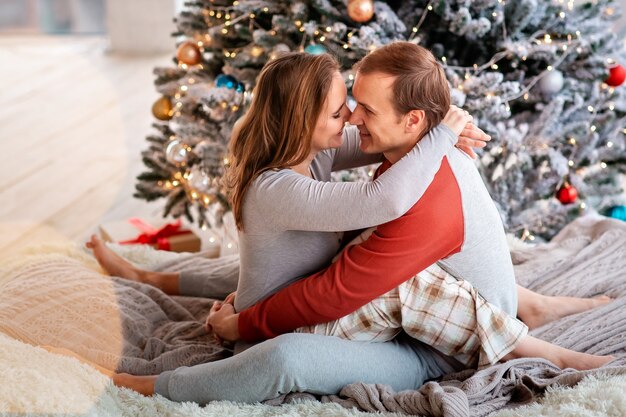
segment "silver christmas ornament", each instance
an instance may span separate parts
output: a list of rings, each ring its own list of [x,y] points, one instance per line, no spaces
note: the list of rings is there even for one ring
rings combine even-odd
[[[211,178],[203,168],[199,165],[195,165],[191,170],[188,176],[188,182],[193,189],[201,193],[208,193],[211,187]]]
[[[172,164],[179,166],[185,164],[188,154],[188,150],[187,146],[178,139],[174,139],[169,142],[166,149],[166,160]]]
[[[564,79],[563,74],[557,70],[553,70],[546,73],[539,82],[539,86],[541,90],[544,94],[555,94],[559,92],[562,88],[564,84]]]

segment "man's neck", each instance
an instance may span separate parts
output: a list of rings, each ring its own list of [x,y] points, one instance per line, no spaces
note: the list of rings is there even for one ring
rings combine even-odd
[[[398,161],[413,149],[418,142],[423,138],[419,137],[414,140],[409,142],[405,145],[395,148],[383,153],[384,157],[392,164],[396,163]]]

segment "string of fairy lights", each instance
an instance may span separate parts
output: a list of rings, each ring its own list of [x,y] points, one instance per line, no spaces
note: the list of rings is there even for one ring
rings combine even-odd
[[[180,43],[176,53],[179,69],[190,72],[189,76],[183,77],[174,94],[162,97],[153,105],[153,114],[160,120],[167,121],[173,118],[181,117],[186,95],[197,81],[194,73],[204,71],[204,55],[208,52],[223,54],[225,62],[236,59],[241,53],[247,53],[253,58],[271,60],[286,50],[276,48],[268,50],[254,42],[233,48],[223,48],[219,53],[212,49],[216,38],[230,36],[238,25],[247,25],[250,34],[255,30],[266,31],[269,36],[276,36],[280,30],[275,27],[267,30],[258,21],[260,16],[277,13],[287,15],[288,4],[273,4],[271,9],[266,6],[247,11],[240,10],[241,2],[236,0],[229,6],[203,6],[200,12],[209,30],[205,33],[194,33],[192,38]],[[449,64],[446,56],[438,57],[444,69],[458,77],[453,86],[463,93],[468,92],[475,78],[490,70],[497,71],[502,60],[526,62],[529,58],[529,51],[533,48],[548,48],[561,52],[554,62],[547,64],[544,70],[528,80],[520,91],[507,96],[498,96],[509,113],[510,103],[519,99],[529,102],[531,90],[538,85],[542,89],[559,91],[563,85],[563,75],[558,69],[573,51],[582,53],[586,41],[579,32],[555,35],[547,28],[531,35],[526,44],[503,42],[506,47],[496,53],[486,62],[466,67]],[[191,170],[185,163],[187,157],[194,149],[174,135],[169,138],[166,151],[167,160],[179,168],[170,180],[159,181],[158,185],[165,190],[172,190],[182,186],[191,200],[199,203],[205,209],[215,202],[214,191],[217,185],[202,169]],[[360,57],[376,49],[376,45],[365,45],[361,42],[353,42],[354,36],[359,34],[359,27],[328,25],[294,19],[290,30],[301,33],[298,50],[318,54],[337,47]],[[215,81],[216,86],[237,90],[233,101],[223,100],[219,105],[222,110],[236,113],[250,100],[252,92],[230,75],[220,74]],[[611,100],[617,86],[624,82],[609,82],[610,78],[600,85],[600,92],[595,103],[590,104],[587,109],[590,115],[589,134],[596,132],[597,126],[593,123],[601,112],[615,110],[615,105]],[[352,21],[364,24],[373,18],[375,12],[373,0],[348,0],[348,13]],[[435,2],[431,0],[424,8],[417,22],[409,31],[408,40],[419,44],[422,40],[421,29],[429,13],[434,12]],[[498,0],[498,8],[492,12],[492,17],[499,20],[504,39],[508,39],[504,15],[505,0]],[[557,0],[563,6],[557,17],[564,20],[574,9],[574,0]],[[583,139],[570,136],[556,147],[577,147]],[[571,186],[565,177],[556,190],[557,196]],[[614,59],[608,58],[605,65],[611,70],[615,68],[624,70]],[[597,167],[579,167],[574,171],[580,176]],[[493,148],[492,152],[499,154],[506,152],[506,143]],[[534,236],[524,227],[521,238],[533,240]],[[346,71],[346,79],[350,84],[354,79],[354,73]],[[485,91],[485,99],[491,99],[497,94],[492,91]],[[608,6],[603,12],[609,16],[614,13],[614,9]],[[577,200],[575,195],[573,201],[569,199],[560,200],[564,204],[572,204]],[[567,164],[573,169],[576,165],[576,160],[570,159]],[[603,145],[610,148],[615,144],[609,140]],[[601,161],[598,166],[603,169],[608,165]],[[585,202],[580,202],[580,209],[586,209]],[[538,145],[543,149],[548,149],[548,144]],[[228,165],[228,159],[223,158],[224,167]],[[247,10],[253,9],[248,1]],[[626,136],[626,127],[622,130]]]

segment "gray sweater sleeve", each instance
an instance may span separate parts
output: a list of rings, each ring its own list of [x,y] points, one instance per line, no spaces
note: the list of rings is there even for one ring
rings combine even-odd
[[[440,167],[443,158],[457,142],[457,136],[446,126],[442,124],[433,129],[405,156],[372,182],[322,182],[300,175],[289,169],[267,172],[261,175],[247,193],[247,210],[254,213],[256,221],[244,222],[250,225],[255,224],[273,231],[288,230],[315,231],[338,231],[359,229],[378,225],[396,219],[408,211],[421,197],[429,186]]]

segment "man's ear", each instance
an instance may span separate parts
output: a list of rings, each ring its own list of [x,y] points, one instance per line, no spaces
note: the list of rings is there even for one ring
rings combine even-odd
[[[412,110],[406,115],[405,124],[405,133],[420,133],[423,129],[423,125],[425,121],[425,112],[422,110]]]

